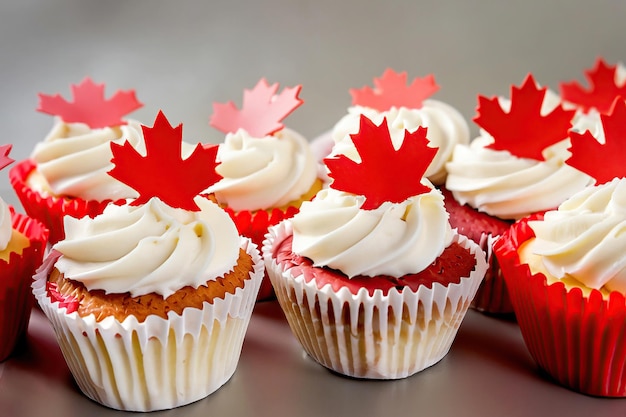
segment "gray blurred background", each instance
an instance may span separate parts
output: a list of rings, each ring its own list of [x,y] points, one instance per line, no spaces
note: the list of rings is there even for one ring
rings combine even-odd
[[[373,77],[380,76],[386,67],[408,72],[409,78],[433,74],[441,88],[434,97],[455,106],[469,121],[474,115],[477,95],[509,95],[510,84],[520,84],[527,72],[532,72],[539,83],[557,91],[559,81],[584,80],[583,73],[600,56],[611,64],[626,60],[625,24],[626,0],[433,1],[407,0],[371,1],[345,0],[191,1],[69,1],[0,0],[0,124],[4,133],[0,143],[14,143],[13,159],[24,159],[52,126],[53,117],[35,111],[38,93],[59,93],[70,99],[69,85],[90,76],[98,83],[105,82],[107,96],[119,89],[134,88],[144,107],[129,116],[151,126],[160,108],[174,125],[182,122],[185,141],[219,143],[224,135],[208,126],[213,102],[234,101],[239,107],[243,88],[251,88],[262,77],[287,87],[302,83],[304,104],[286,119],[286,124],[311,139],[330,128],[345,112],[350,103],[349,88],[371,85]],[[8,183],[8,168],[0,173],[0,195],[15,205],[17,201]]]

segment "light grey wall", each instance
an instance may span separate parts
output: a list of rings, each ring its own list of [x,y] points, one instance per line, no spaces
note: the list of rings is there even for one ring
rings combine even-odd
[[[287,124],[311,138],[330,128],[350,104],[349,88],[367,85],[387,67],[407,71],[410,77],[434,74],[441,88],[435,97],[456,106],[469,120],[474,114],[477,94],[508,95],[510,84],[519,84],[527,73],[532,71],[538,82],[557,90],[558,81],[583,80],[582,72],[601,55],[610,63],[626,60],[626,43],[623,35],[626,18],[626,2],[618,0],[434,1],[407,0],[369,1],[350,0],[184,1],[69,1],[0,0],[0,123],[3,133],[0,143],[14,143],[13,158],[26,159],[36,142],[41,141],[52,125],[52,117],[35,111],[38,92],[69,94],[69,84],[81,81],[86,75],[107,84],[107,94],[119,89],[134,88],[145,106],[131,116],[151,126],[157,111],[161,108],[172,123],[184,122],[184,136],[187,141],[221,142],[222,135],[207,125],[213,101],[241,101],[242,89],[251,87],[263,76],[282,85],[302,84],[305,104],[287,119]],[[8,169],[0,173],[0,196],[16,204],[6,176]]]

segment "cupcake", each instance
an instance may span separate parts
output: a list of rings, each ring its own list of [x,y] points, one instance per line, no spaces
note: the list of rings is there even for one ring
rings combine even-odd
[[[110,142],[120,143],[126,139],[137,147],[143,146],[142,130],[138,121],[122,119],[124,115],[140,107],[141,103],[136,100],[134,91],[119,91],[107,100],[104,96],[104,84],[96,84],[89,78],[85,78],[79,85],[72,85],[73,101],[68,101],[59,95],[39,95],[40,101],[38,111],[56,116],[52,129],[42,142],[37,143],[30,157],[16,164],[10,171],[10,181],[27,214],[43,223],[50,231],[50,244],[63,239],[63,216],[70,215],[74,217],[93,216],[100,213],[109,202],[138,197],[134,190],[106,173],[112,168]]]
[[[241,234],[251,238],[253,242],[260,246],[269,226],[294,215],[303,201],[310,200],[323,186],[321,170],[306,139],[294,130],[284,127],[282,120],[304,102],[298,96],[302,86],[286,88],[278,95],[278,83],[268,85],[266,79],[261,79],[252,90],[244,90],[242,109],[237,109],[232,102],[224,104],[214,103],[214,112],[210,119],[210,125],[227,134],[224,141],[219,146],[217,158],[220,163],[216,169],[223,178],[205,190],[231,215]],[[263,283],[259,295],[259,300],[270,298],[274,295],[271,284],[267,278]]]
[[[555,208],[568,197],[594,182],[591,177],[564,162],[570,155],[568,134],[576,110],[565,110],[557,95],[537,85],[530,73],[520,87],[512,86],[510,101],[500,97],[487,98],[479,95],[477,113],[474,120],[481,129],[479,136],[468,145],[458,144],[454,150],[452,160],[447,163],[448,176],[445,185],[446,206],[450,214],[450,224],[479,244],[487,254],[490,268],[472,306],[481,311],[499,314],[512,313],[513,309],[496,259],[492,257],[492,243],[517,220],[531,214]]]
[[[228,381],[236,369],[245,334],[263,275],[263,264],[256,246],[240,236],[228,214],[210,199],[197,194],[220,177],[214,173],[216,148],[198,145],[189,158],[181,159],[182,125],[172,128],[163,114],[159,113],[152,128],[144,127],[147,153],[142,156],[127,141],[122,145],[111,143],[114,167],[109,174],[137,190],[138,198],[121,204],[110,204],[96,217],[64,218],[66,237],[55,244],[34,278],[33,291],[40,306],[53,325],[61,349],[76,383],[85,395],[103,405],[120,410],[149,411],[178,407],[204,398]]]
[[[321,157],[326,157],[331,151],[348,155],[354,159],[357,153],[349,136],[358,132],[361,114],[379,125],[385,118],[394,144],[402,143],[405,130],[414,131],[420,126],[427,127],[429,141],[438,150],[425,175],[434,185],[444,184],[447,174],[445,165],[451,158],[455,144],[468,144],[470,140],[469,126],[458,110],[446,103],[430,98],[439,88],[433,75],[415,79],[407,85],[407,72],[397,73],[391,69],[387,69],[380,78],[374,78],[374,90],[367,85],[361,89],[351,89],[352,105],[344,116],[338,121],[330,132],[317,139],[315,145]]]
[[[378,126],[362,115],[360,131],[351,137],[359,154],[359,162],[341,154],[325,160],[333,182],[310,202],[303,203],[299,214],[270,228],[263,246],[263,258],[278,300],[293,333],[311,358],[334,372],[351,377],[373,379],[397,379],[407,377],[437,363],[447,354],[486,269],[485,255],[476,244],[450,228],[441,193],[422,175],[438,150],[427,145],[426,128],[420,127],[414,132],[407,131],[401,147],[395,148],[385,118]]]
[[[583,133],[571,132],[573,155],[566,162],[588,173],[596,180],[596,184],[580,191],[569,198],[556,209],[520,220],[495,243],[494,250],[502,268],[521,331],[529,351],[541,369],[558,383],[575,391],[594,396],[626,397],[626,344],[622,341],[626,331],[626,257],[623,250],[626,245],[626,173],[623,162],[626,154],[623,144],[626,134],[626,105],[620,97],[611,113],[601,116],[606,140],[600,142],[588,132]]]
[[[11,354],[18,343],[25,333],[28,326],[33,299],[30,289],[31,279],[37,267],[41,264],[47,240],[48,232],[39,222],[21,214],[15,212],[14,208],[7,204],[0,197],[0,362],[5,361]],[[8,155],[13,145],[1,145],[0,150],[0,170],[14,161]]]

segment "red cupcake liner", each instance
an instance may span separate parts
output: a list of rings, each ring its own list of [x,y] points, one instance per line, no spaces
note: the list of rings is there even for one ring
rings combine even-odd
[[[284,219],[290,218],[299,212],[299,208],[293,206],[289,206],[284,210],[277,208],[271,210],[243,211],[235,211],[230,208],[226,207],[225,210],[230,216],[234,222],[240,234],[250,238],[260,249],[269,227],[277,224]],[[257,297],[257,301],[269,300],[275,298],[275,292],[266,272]]]
[[[30,318],[30,314],[34,301],[30,287],[32,282],[32,277],[42,261],[48,236],[48,231],[41,223],[24,215],[16,213],[11,206],[12,227],[27,237],[30,241],[30,246],[24,249],[21,255],[12,252],[8,261],[0,261],[0,362],[5,360],[10,356],[18,342],[26,332]]]
[[[517,223],[495,243],[494,249],[501,266],[515,312],[526,346],[539,366],[558,383],[575,391],[589,395],[607,397],[626,397],[626,298],[622,293],[612,292],[606,300],[599,291],[593,289],[587,298],[579,288],[567,290],[562,282],[549,285],[544,274],[532,275],[527,264],[521,264],[517,250],[522,243],[535,235],[527,222],[542,216],[533,216]]]
[[[59,197],[43,195],[29,187],[26,181],[29,175],[36,167],[36,163],[31,160],[24,160],[14,165],[9,172],[10,182],[28,216],[38,220],[49,229],[49,241],[52,245],[65,237],[63,222],[63,217],[67,215],[77,218],[88,216],[93,217],[102,213],[104,209],[112,200],[99,201],[70,197]]]

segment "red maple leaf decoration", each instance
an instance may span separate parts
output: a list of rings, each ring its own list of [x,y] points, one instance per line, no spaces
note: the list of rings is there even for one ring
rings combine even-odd
[[[60,116],[65,123],[85,123],[93,129],[123,125],[127,123],[121,118],[144,105],[136,99],[134,90],[118,91],[109,99],[104,98],[104,84],[96,84],[87,76],[80,84],[71,86],[73,102],[65,100],[60,94],[50,95],[38,94],[40,101],[37,110],[44,113]]]
[[[612,108],[608,114],[601,114],[601,118],[605,136],[605,144],[600,143],[588,130],[583,133],[570,131],[571,146],[570,150],[572,154],[565,163],[590,175],[596,180],[596,184],[606,183],[617,177],[621,178],[626,177],[626,128],[626,101],[618,96],[614,101]]]
[[[361,208],[368,210],[375,209],[385,202],[400,203],[410,197],[429,192],[432,189],[425,185],[421,184],[420,180],[437,152],[437,148],[428,147],[429,142],[426,137],[427,127],[420,127],[413,133],[406,131],[403,142],[398,151],[394,148],[388,128],[386,119],[377,127],[367,116],[361,115],[359,133],[350,135],[362,162],[356,162],[342,154],[324,159],[329,171],[329,175],[333,180],[331,187],[338,190],[365,196],[365,201]]]
[[[165,203],[172,207],[195,211],[200,210],[194,201],[194,197],[222,178],[215,170],[216,164],[217,145],[210,146],[198,144],[191,155],[184,160],[181,155],[182,133],[182,123],[173,129],[163,113],[159,111],[152,128],[142,126],[146,148],[146,157],[139,154],[127,140],[122,146],[111,141],[111,148],[113,155],[112,161],[115,165],[109,174],[137,191],[140,196],[130,205],[137,205],[144,204],[153,197],[157,197]]]
[[[564,110],[561,104],[555,108],[547,115],[540,114],[547,87],[539,88],[530,73],[520,87],[512,86],[510,111],[506,113],[501,107],[497,97],[489,98],[479,95],[478,100],[477,116],[472,120],[494,137],[494,142],[486,147],[496,150],[505,150],[518,157],[535,159],[541,161],[545,160],[542,153],[545,148],[567,138],[575,110]]]
[[[414,109],[418,109],[422,107],[423,101],[429,97],[437,91],[439,87],[435,82],[433,74],[422,78],[416,78],[407,86],[407,72],[397,73],[388,67],[380,78],[374,78],[373,82],[375,87],[374,90],[367,85],[361,89],[350,89],[350,93],[352,97],[352,104],[371,108],[381,111],[386,111],[393,107],[404,107]]]
[[[265,137],[283,129],[282,120],[304,102],[298,96],[301,90],[301,85],[290,88],[286,86],[280,94],[276,94],[280,84],[275,83],[270,86],[263,77],[252,90],[244,89],[243,102],[241,110],[237,109],[233,102],[223,103],[213,103],[214,112],[210,119],[210,125],[225,133],[233,133],[242,128],[250,135],[254,137]]]
[[[13,162],[14,162],[14,160],[8,156],[12,148],[12,144],[8,144],[6,145],[1,145],[0,148],[0,170],[4,168]]]
[[[602,58],[598,58],[594,68],[584,71],[590,86],[588,90],[584,89],[576,80],[568,83],[563,82],[559,84],[561,95],[563,99],[579,106],[586,112],[593,108],[602,113],[606,113],[610,110],[614,100],[618,96],[626,97],[626,83],[620,87],[616,83],[616,79],[617,65],[608,65]]]

